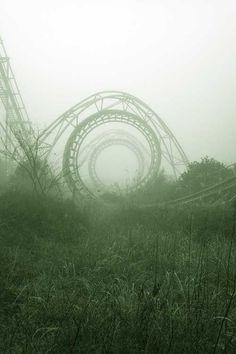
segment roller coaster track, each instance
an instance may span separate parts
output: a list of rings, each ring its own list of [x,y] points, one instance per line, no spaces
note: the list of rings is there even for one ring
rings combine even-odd
[[[48,127],[40,136],[40,142],[46,150],[46,156],[48,157],[55,146],[66,131],[69,131],[70,136],[66,144],[64,152],[63,165],[70,177],[65,177],[71,191],[78,187],[78,191],[87,190],[82,181],[78,185],[78,182],[81,178],[78,171],[80,166],[77,160],[82,139],[87,136],[88,132],[94,129],[98,126],[107,122],[122,122],[137,128],[149,140],[149,144],[151,148],[150,155],[153,162],[151,174],[155,174],[159,169],[161,161],[161,157],[168,162],[172,169],[175,176],[177,176],[179,165],[188,166],[188,160],[180,144],[165,123],[149,106],[139,99],[129,94],[118,91],[103,91],[90,96],[69,109],[53,122]],[[16,149],[16,143],[13,132],[18,132],[28,141],[34,141],[35,134],[14,75],[6,50],[0,38],[0,101],[5,110],[5,117],[4,122],[0,121],[0,128],[2,132],[1,139],[7,149]],[[226,180],[195,193],[167,202],[167,205],[176,205],[194,203],[207,200],[213,198],[234,199],[236,187],[236,176]],[[94,140],[88,149],[99,149],[95,157],[93,153],[90,154],[94,160],[87,162],[93,175],[96,176],[95,166],[95,162],[99,152],[103,150],[103,145],[107,146],[103,139]],[[127,133],[125,141],[125,135],[121,143],[132,149],[137,149],[131,144]],[[235,168],[235,164],[232,164],[231,168]],[[115,139],[116,133],[113,134]],[[110,140],[107,145],[111,144]],[[5,137],[3,140],[3,133]]]
[[[0,127],[3,132],[5,136],[4,142],[1,136],[3,147],[8,150],[16,153],[20,155],[19,145],[16,140],[14,135],[18,134],[22,138],[29,143],[34,136],[34,132],[25,106],[17,83],[11,66],[10,61],[3,43],[2,39],[0,37],[0,100],[5,110],[5,121],[0,123]]]
[[[230,178],[223,181],[219,183],[206,188],[198,192],[167,202],[166,205],[170,204],[172,205],[183,204],[187,204],[199,201],[203,201],[208,199],[208,198],[216,196],[218,200],[219,199],[224,199],[225,195],[226,192],[234,190],[233,195],[227,199],[231,201],[235,199],[236,195],[236,176],[234,176]]]

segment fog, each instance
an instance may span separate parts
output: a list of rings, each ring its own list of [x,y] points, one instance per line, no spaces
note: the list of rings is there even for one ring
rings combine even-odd
[[[234,0],[187,0],[125,0],[114,1],[110,0],[53,0],[49,1],[11,0],[1,0],[0,33],[4,41],[14,71],[30,116],[36,126],[45,127],[71,106],[97,91],[110,90],[121,90],[135,95],[151,106],[166,123],[179,140],[190,160],[195,160],[207,155],[227,163],[235,162],[236,103],[235,99],[236,87],[236,4]]]

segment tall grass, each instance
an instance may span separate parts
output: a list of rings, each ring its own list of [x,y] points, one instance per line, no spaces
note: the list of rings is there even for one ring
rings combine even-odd
[[[236,291],[235,213],[232,209],[223,206],[186,209],[163,208],[147,210],[141,210],[129,208],[109,211],[97,207],[81,214],[71,202],[60,203],[50,200],[44,200],[39,203],[33,200],[27,201],[28,206],[24,207],[27,197],[7,195],[0,197],[0,279],[1,285],[0,302],[0,352],[7,353],[165,353],[236,353]]]

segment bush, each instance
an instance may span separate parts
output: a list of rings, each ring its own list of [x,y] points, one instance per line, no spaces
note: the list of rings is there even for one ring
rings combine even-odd
[[[25,234],[23,233],[30,234],[41,237],[56,237],[60,238],[62,236],[70,238],[71,235],[80,235],[82,231],[87,225],[87,217],[85,213],[80,212],[73,202],[70,200],[56,199],[52,197],[44,196],[37,196],[33,194],[16,192],[10,191],[0,196],[0,219],[3,224],[10,228],[16,229],[18,233]]]

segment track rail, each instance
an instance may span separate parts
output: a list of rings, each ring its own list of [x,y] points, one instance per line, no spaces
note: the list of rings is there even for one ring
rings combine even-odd
[[[236,191],[236,176],[234,176],[230,178],[219,183],[204,189],[204,190],[200,191],[172,201],[168,202],[167,204],[175,205],[178,204],[186,204],[207,199],[208,198],[218,194],[219,197],[224,195],[223,194],[226,192],[231,190],[235,188]]]
[[[2,151],[5,156],[13,153],[18,156],[22,155],[20,144],[15,137],[17,136],[27,144],[33,143],[35,134],[24,103],[17,83],[11,66],[10,61],[2,40],[0,37],[0,102],[1,102],[5,112],[3,120],[0,123],[0,127],[2,132],[1,137],[1,142],[3,146]],[[6,169],[8,169],[8,163],[6,163]]]
[[[17,126],[25,135],[35,135],[24,103],[17,83],[11,66],[10,61],[3,43],[2,39],[0,37],[0,98],[5,108],[7,114],[8,124]]]
[[[225,202],[232,202],[236,200],[236,175],[230,178],[206,188],[198,192],[190,194],[186,196],[165,202],[145,204],[139,207],[142,208],[150,208],[161,207],[172,206],[174,207],[180,205],[188,205],[194,203],[201,202],[205,202],[210,199],[215,201],[218,200],[222,200]],[[226,192],[230,192],[230,196],[228,193]]]
[[[181,146],[171,131],[162,119],[146,104],[136,97],[121,91],[103,91],[90,96],[68,110],[57,119],[49,125],[47,129],[41,134],[40,141],[49,154],[66,130],[70,128],[74,129],[81,122],[81,118],[83,114],[92,109],[94,114],[102,111],[105,109],[109,111],[117,107],[126,112],[134,113],[142,118],[146,123],[150,122],[154,128],[158,131],[160,141],[164,148],[164,158],[169,162],[176,174],[178,164],[187,166],[188,160]],[[1,135],[1,139],[8,149],[15,149],[18,144],[15,140],[13,132],[19,132],[28,143],[35,140],[35,134],[11,66],[10,61],[2,40],[0,37],[0,99],[5,111],[5,117],[4,121],[0,121],[0,128],[5,135],[5,140]],[[195,193],[164,203],[167,205],[176,205],[192,203],[216,196],[220,198],[225,195],[229,191],[236,189],[236,176],[233,177]],[[177,155],[173,153],[173,148],[177,150]],[[234,192],[230,194],[232,199],[236,198],[232,196]],[[235,168],[236,164],[232,164],[231,167]]]

